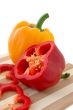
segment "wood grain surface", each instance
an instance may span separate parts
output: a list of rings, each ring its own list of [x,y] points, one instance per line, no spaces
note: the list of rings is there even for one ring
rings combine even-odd
[[[32,104],[29,110],[63,110],[72,104],[73,104],[73,65],[69,63],[67,64],[66,65],[65,69],[63,73],[68,72],[70,73],[70,77],[68,79],[64,80],[60,80],[59,83],[49,89],[46,90],[42,92],[39,92],[30,88],[27,87],[21,83],[18,84],[22,87],[22,88],[24,91],[24,93],[30,97],[32,101]],[[8,107],[8,105],[13,103],[13,100],[16,95],[16,93],[14,92],[9,92],[5,94],[4,94],[2,98],[0,100],[0,110],[9,110]],[[12,62],[9,58],[9,56],[5,56],[5,57],[0,58],[0,64],[5,63],[12,63]],[[3,82],[8,82],[5,78],[5,74],[7,74],[7,72],[3,72],[5,73],[0,74],[0,83]]]

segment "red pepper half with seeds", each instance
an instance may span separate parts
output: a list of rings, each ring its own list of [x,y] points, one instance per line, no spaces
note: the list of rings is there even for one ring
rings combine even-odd
[[[50,87],[51,87],[57,83],[60,79],[62,75],[62,73],[65,67],[65,60],[62,54],[55,44],[54,42],[48,41],[50,42],[45,42],[35,46],[33,46],[28,49],[27,50],[22,57],[16,64],[14,68],[14,72],[16,77],[17,78],[24,84],[34,89],[40,90],[38,91],[44,90]]]

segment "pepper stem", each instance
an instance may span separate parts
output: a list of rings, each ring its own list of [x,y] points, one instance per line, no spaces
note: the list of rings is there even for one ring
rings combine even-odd
[[[47,13],[42,16],[41,17],[38,21],[35,27],[41,30],[42,30],[42,26],[44,22],[48,17],[49,19],[49,14]]]
[[[66,74],[62,74],[61,79],[67,79],[70,75],[70,73],[64,73]]]

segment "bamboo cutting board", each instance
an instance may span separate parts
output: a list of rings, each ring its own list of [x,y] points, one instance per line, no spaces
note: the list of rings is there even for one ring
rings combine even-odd
[[[32,104],[29,110],[54,110],[52,109],[57,110],[63,110],[72,104],[73,104],[73,65],[69,63],[67,63],[65,68],[64,73],[67,72],[69,72],[71,74],[69,78],[65,80],[60,80],[59,83],[54,86],[53,87],[42,92],[39,92],[30,88],[29,88],[24,85],[20,83],[19,84],[23,89],[25,94],[29,96],[31,98]],[[8,107],[8,103],[13,103],[13,100],[16,95],[17,94],[13,92],[9,92],[9,93],[4,94],[2,99],[0,101],[0,110],[9,110]],[[0,64],[3,63],[12,63],[10,59],[9,60],[9,56],[5,56],[5,57],[0,58]],[[4,73],[0,75],[0,82],[5,82],[8,81],[4,79],[6,78],[4,77],[6,73],[5,71]]]

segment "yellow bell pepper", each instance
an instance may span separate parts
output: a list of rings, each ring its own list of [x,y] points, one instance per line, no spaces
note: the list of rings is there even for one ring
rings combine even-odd
[[[52,33],[47,29],[42,29],[42,25],[47,18],[49,17],[48,13],[45,14],[41,17],[36,25],[23,21],[17,24],[13,30],[9,38],[8,44],[9,54],[13,62],[16,63],[21,56],[22,56],[25,51],[26,50],[28,50],[26,49],[30,47],[30,46],[38,44],[42,42],[49,41],[54,41],[54,37]]]

